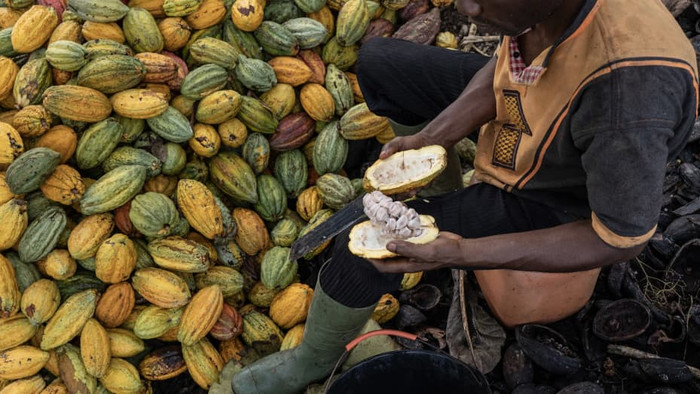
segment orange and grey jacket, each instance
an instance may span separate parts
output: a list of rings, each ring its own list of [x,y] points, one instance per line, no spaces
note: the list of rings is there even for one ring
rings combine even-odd
[[[676,157],[685,144],[694,124],[698,99],[696,58],[692,47],[674,19],[659,0],[587,0],[575,22],[554,45],[543,52],[524,70],[518,67],[517,39],[506,37],[499,50],[494,82],[498,116],[480,130],[475,168],[477,178],[493,185],[565,210],[574,215],[591,218],[593,228],[603,241],[615,247],[630,247],[643,243],[654,234],[662,201],[662,192],[666,163]]]

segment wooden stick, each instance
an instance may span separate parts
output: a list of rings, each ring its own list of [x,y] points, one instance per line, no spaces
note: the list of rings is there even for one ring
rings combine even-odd
[[[481,370],[481,364],[479,359],[478,361],[475,355],[473,344],[468,323],[468,316],[466,311],[465,282],[465,277],[466,275],[464,270],[459,270],[459,284],[458,288],[459,292],[459,297],[462,323],[468,345],[475,365],[477,369]]]
[[[621,356],[637,359],[642,359],[647,358],[658,359],[663,357],[654,354],[645,352],[637,349],[625,346],[609,344],[607,350],[609,353]],[[686,364],[694,378],[700,380],[700,369]]]

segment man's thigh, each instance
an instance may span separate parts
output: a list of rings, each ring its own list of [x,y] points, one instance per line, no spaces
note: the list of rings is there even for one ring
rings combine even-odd
[[[453,232],[466,238],[475,238],[501,234],[521,232],[557,226],[563,223],[560,217],[553,212],[551,208],[533,201],[527,200],[487,184],[474,185],[446,195],[425,199],[418,199],[407,203],[419,213],[433,216],[439,229],[443,231]]]
[[[406,40],[378,37],[370,40],[361,47],[357,64],[358,80],[368,106],[376,114],[389,117],[398,123],[412,125],[433,119],[459,96],[476,72],[488,62],[489,58],[479,55],[413,43]]]

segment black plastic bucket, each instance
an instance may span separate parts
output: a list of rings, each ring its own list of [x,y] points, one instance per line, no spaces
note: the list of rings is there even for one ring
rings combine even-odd
[[[451,357],[441,353],[421,350],[402,350],[380,354],[357,364],[339,377],[328,390],[327,394],[389,394],[393,393],[410,394],[452,394],[491,394],[486,378],[477,370]]]

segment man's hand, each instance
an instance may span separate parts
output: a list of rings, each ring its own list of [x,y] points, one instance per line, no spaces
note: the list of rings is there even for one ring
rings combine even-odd
[[[400,137],[396,137],[384,145],[383,149],[380,153],[379,159],[385,159],[395,153],[412,149],[418,149],[432,144],[430,142],[425,140],[422,133],[418,133],[413,135]]]
[[[457,234],[446,232],[441,232],[436,240],[427,244],[415,244],[404,241],[391,241],[387,246],[388,250],[399,255],[395,258],[378,260],[369,260],[380,272],[387,273],[406,273],[431,270],[460,265],[459,261],[461,257],[461,242],[463,238]]]

